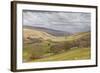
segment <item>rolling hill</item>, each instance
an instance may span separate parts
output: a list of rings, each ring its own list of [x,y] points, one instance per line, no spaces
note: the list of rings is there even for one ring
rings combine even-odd
[[[65,40],[67,36],[64,35],[60,36],[55,36],[48,33],[47,32],[34,29],[24,28],[23,30],[24,34],[23,32],[24,36],[23,36],[26,41],[29,39],[35,39],[46,40],[59,41],[65,41]],[[58,30],[58,32],[59,32],[59,31]],[[65,36],[65,37],[64,38],[64,36]]]
[[[91,45],[90,42],[91,40],[90,40],[91,38],[90,37],[91,35],[90,32],[80,32],[80,33],[76,33],[76,34],[66,34],[66,35],[60,35],[59,37],[57,31],[56,31],[57,35],[53,35],[52,33],[53,33],[53,31],[55,32],[55,30],[52,30],[52,33],[49,32],[47,32],[47,30],[49,31],[50,30],[51,31],[50,29],[47,29],[46,28],[44,29],[39,27],[39,28],[37,28],[36,27],[34,28],[32,27],[31,29],[30,27],[25,27],[23,28],[23,33],[24,33],[23,38],[24,38],[24,48],[23,48],[23,62],[32,62],[35,61],[36,63],[37,61],[51,61],[52,58],[52,61],[56,61],[57,60],[58,61],[58,60],[74,60],[74,59],[80,59],[81,61],[82,59],[90,59],[90,46]],[[59,31],[58,32],[59,32]]]
[[[54,36],[65,36],[63,35],[68,36],[72,34],[72,33],[67,32],[58,30],[47,28],[42,27],[30,26],[25,26],[23,27],[27,29],[31,29],[34,30],[32,29],[40,31],[45,32]]]

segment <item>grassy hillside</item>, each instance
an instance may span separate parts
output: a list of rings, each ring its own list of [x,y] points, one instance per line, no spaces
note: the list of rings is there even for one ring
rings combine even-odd
[[[76,60],[89,59],[90,57],[90,32],[84,32],[78,33],[68,36],[62,35],[64,36],[54,36],[44,31],[40,31],[35,29],[24,28],[23,33],[24,31],[24,37],[23,35],[24,41],[23,56],[23,62],[44,61],[51,61],[66,60],[73,60],[78,59]]]
[[[77,60],[90,59],[90,48],[80,48],[82,49],[78,48],[77,49],[73,49],[66,52],[62,53],[52,56],[50,56],[46,58],[34,60],[32,60],[37,62],[38,60],[38,62],[43,61],[59,61],[63,60],[61,61],[68,60]]]
[[[36,38],[44,40],[47,40],[58,41],[56,42],[61,41],[65,41],[66,40],[66,36],[60,37],[62,36],[58,37],[60,36],[57,37],[52,35],[45,32],[32,29],[25,29],[23,30],[24,32],[24,39],[27,39],[28,37],[32,38]]]

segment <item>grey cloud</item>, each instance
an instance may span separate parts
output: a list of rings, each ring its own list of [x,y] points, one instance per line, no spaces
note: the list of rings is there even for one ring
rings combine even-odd
[[[75,12],[61,12],[47,11],[37,11],[23,10],[23,25],[28,25],[32,26],[43,27],[57,30],[66,31],[73,32],[71,33],[75,32],[90,31],[90,29],[91,25],[90,27],[91,21],[91,14],[89,13]]]

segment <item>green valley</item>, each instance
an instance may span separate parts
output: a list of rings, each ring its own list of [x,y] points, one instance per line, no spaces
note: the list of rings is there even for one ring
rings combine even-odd
[[[79,60],[90,59],[91,57],[91,55],[90,50],[91,52],[90,45],[91,45],[90,42],[91,41],[90,38],[91,40],[90,36],[91,36],[90,32],[82,32],[74,34],[69,35],[65,36],[67,35],[59,36],[55,36],[51,34],[44,31],[36,30],[37,29],[24,28],[23,31],[24,35],[23,36],[23,43],[24,41],[23,46],[24,44],[23,49],[23,62],[38,62],[42,61],[40,62],[49,61],[56,61],[71,60]]]

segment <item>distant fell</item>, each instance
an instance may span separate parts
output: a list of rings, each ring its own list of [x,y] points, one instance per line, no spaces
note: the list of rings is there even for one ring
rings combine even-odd
[[[54,36],[67,36],[71,35],[71,33],[63,31],[53,29],[42,27],[30,26],[25,26],[25,25],[22,27],[26,28],[33,29],[41,31],[46,32]]]

